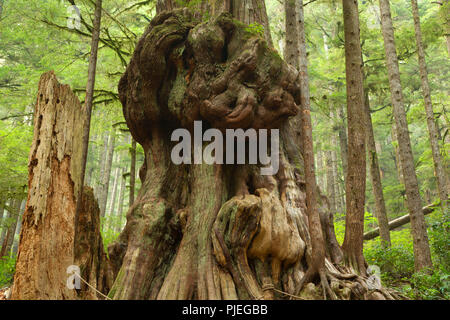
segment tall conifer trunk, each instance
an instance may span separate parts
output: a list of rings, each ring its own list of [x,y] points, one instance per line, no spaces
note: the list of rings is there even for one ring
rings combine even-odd
[[[344,29],[345,37],[346,80],[347,90],[348,148],[348,165],[346,181],[346,206],[347,212],[346,217],[344,242],[342,246],[347,264],[361,274],[365,275],[365,262],[363,254],[363,239],[365,200],[366,166],[365,151],[364,91],[363,89],[361,49],[360,38],[358,8],[358,4],[356,0],[343,0]]]
[[[420,23],[419,8],[418,10],[417,0],[411,0],[412,8],[412,13],[414,22],[416,43],[417,49],[420,75],[425,109],[430,142],[433,159],[435,178],[436,176],[439,197],[443,211],[448,208],[448,176],[443,167],[436,124],[431,97],[431,93],[429,85],[427,67],[425,59],[425,53],[423,45],[421,28]]]
[[[406,202],[411,218],[411,231],[413,239],[414,248],[415,266],[416,271],[432,266],[430,250],[424,216],[422,212],[422,205],[414,163],[414,161],[403,99],[402,87],[400,80],[400,74],[394,36],[394,32],[391,15],[389,1],[387,0],[380,0],[381,22],[390,88],[398,144],[400,161],[406,193]]]

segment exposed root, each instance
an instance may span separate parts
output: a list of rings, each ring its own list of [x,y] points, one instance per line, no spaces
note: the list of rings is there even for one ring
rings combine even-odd
[[[324,300],[327,300],[327,293],[331,300],[337,300],[337,296],[336,295],[332,290],[328,282],[328,279],[325,271],[324,270],[320,270],[319,273],[320,278],[323,291]]]

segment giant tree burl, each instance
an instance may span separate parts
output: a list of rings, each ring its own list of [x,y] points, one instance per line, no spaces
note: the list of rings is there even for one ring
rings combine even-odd
[[[302,155],[293,138],[295,134],[290,119],[299,112],[300,93],[297,71],[285,63],[260,35],[225,13],[206,22],[199,21],[186,9],[178,9],[171,12],[162,12],[154,18],[140,40],[129,65],[119,84],[119,92],[126,120],[134,139],[144,147],[145,162],[140,171],[143,186],[127,215],[127,223],[117,242],[109,246],[109,254],[114,264],[116,279],[108,296],[115,299],[258,299],[286,298],[280,291],[298,295],[299,285],[311,259],[311,243],[306,214]],[[262,176],[258,165],[174,165],[169,157],[174,143],[170,140],[172,131],[181,127],[192,131],[194,120],[203,120],[203,126],[223,130],[230,128],[280,129],[280,169],[274,176]],[[335,277],[331,281],[337,295],[344,298],[360,292],[361,285],[347,284]],[[321,288],[311,283],[304,290],[309,291],[309,297],[322,298]],[[339,271],[327,260],[327,267],[331,274],[340,275]]]

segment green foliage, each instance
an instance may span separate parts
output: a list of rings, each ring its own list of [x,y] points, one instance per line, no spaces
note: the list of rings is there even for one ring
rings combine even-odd
[[[4,258],[0,258],[0,288],[5,287],[3,286],[8,286],[12,283],[13,277],[15,271],[15,267],[16,259],[14,258],[6,257],[2,257]]]
[[[387,281],[392,280],[400,280],[409,278],[414,272],[414,259],[411,235],[409,228],[397,231],[391,231],[391,238],[392,246],[388,248],[382,247],[379,239],[373,240],[365,243],[364,250],[364,255],[369,265],[377,265],[380,269],[382,273],[382,279]]]
[[[450,300],[450,275],[448,271],[440,268],[435,270],[430,274],[422,272],[413,274],[410,280],[411,286],[404,288],[404,291],[410,298],[415,299],[432,300],[441,299]]]
[[[434,269],[427,272],[414,273],[414,258],[412,240],[409,228],[405,228],[401,230],[391,231],[391,238],[392,246],[388,248],[383,248],[378,238],[364,243],[364,255],[369,265],[377,265],[381,271],[381,278],[387,285],[396,287],[411,299],[450,299],[450,240],[448,235],[449,219],[448,214],[444,214],[439,207],[431,215],[426,217],[428,226]]]
[[[336,237],[339,243],[342,244],[344,239],[345,233],[345,214],[343,213],[339,213],[335,215],[335,219],[334,224]],[[365,230],[366,230],[376,225],[377,221],[375,217],[370,213],[369,212],[365,212],[364,220]]]
[[[257,23],[251,23],[253,24],[249,24],[245,29],[249,33],[257,35],[261,37],[264,37],[264,28],[261,24]]]
[[[119,237],[120,233],[113,226],[117,224],[118,222],[119,217],[111,217],[107,219],[101,217],[101,234],[103,242],[104,249],[107,254],[107,249],[109,245],[115,241]]]
[[[443,212],[439,207],[433,214],[432,216],[427,219],[428,225],[428,231],[430,238],[430,242],[433,255],[433,261],[434,265],[438,265],[445,270],[450,270],[450,239],[449,235],[450,223],[450,214],[447,212]]]
[[[409,227],[405,226],[402,229],[390,231],[392,247],[386,248],[381,245],[379,238],[364,242],[364,255],[368,265],[375,265],[379,267],[381,272],[381,278],[385,285],[395,287],[411,299],[450,299],[450,238],[449,236],[450,218],[448,213],[444,213],[439,207],[431,214],[426,216],[433,263],[435,268],[427,273],[425,272],[415,273],[414,266],[414,261],[413,244],[411,234]],[[335,231],[338,242],[342,244],[345,232],[345,216],[342,214],[337,214],[335,218]],[[376,220],[370,213],[366,212],[364,222],[366,231],[376,227]]]

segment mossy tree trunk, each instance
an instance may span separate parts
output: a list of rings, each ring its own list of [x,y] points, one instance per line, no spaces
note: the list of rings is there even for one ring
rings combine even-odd
[[[335,259],[327,253],[334,234],[321,213],[328,208],[325,200],[318,196],[318,213],[311,214],[306,202],[305,155],[298,143],[298,121],[294,121],[302,100],[298,71],[287,65],[258,32],[242,23],[241,16],[233,15],[226,9],[217,12],[206,22],[198,19],[199,14],[183,8],[160,12],[152,21],[139,42],[129,65],[119,84],[119,93],[127,123],[134,138],[144,148],[145,162],[140,170],[142,186],[127,215],[127,223],[118,240],[108,248],[116,279],[108,296],[114,299],[260,299],[289,298],[280,292],[322,299],[325,293],[320,284],[326,282],[328,297],[351,298],[380,298],[380,294],[369,293],[365,280],[345,268],[333,263]],[[195,120],[202,120],[204,127],[224,129],[280,129],[279,171],[271,176],[261,175],[260,165],[187,164],[175,165],[171,160],[171,133],[178,128],[185,128],[192,132]],[[157,4],[171,10],[171,1],[161,2]],[[310,178],[313,162],[309,161],[307,171]]]

